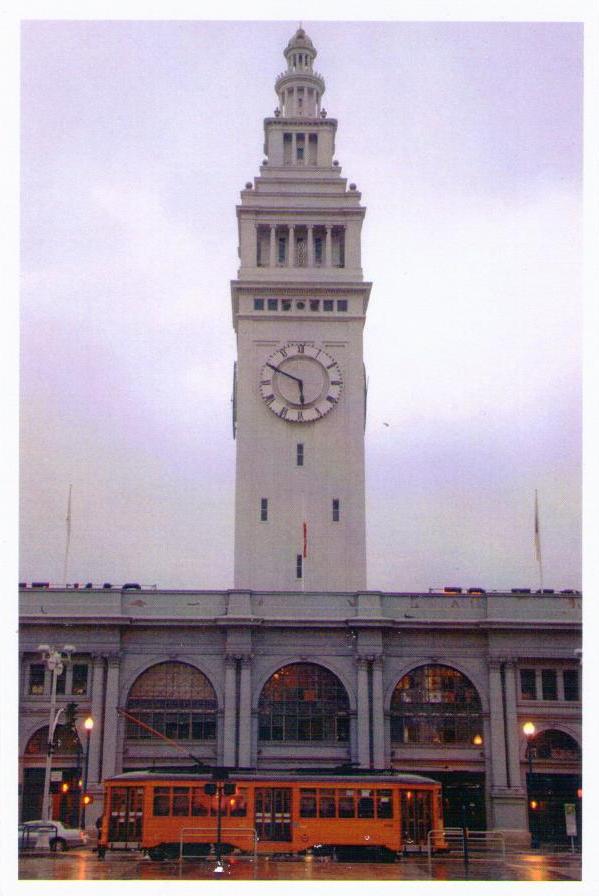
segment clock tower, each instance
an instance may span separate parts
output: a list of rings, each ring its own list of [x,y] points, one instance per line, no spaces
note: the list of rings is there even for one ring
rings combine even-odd
[[[264,120],[264,158],[259,176],[242,191],[238,211],[240,268],[232,284],[233,322],[237,337],[238,359],[234,374],[233,423],[237,442],[236,475],[235,588],[256,590],[297,591],[358,591],[366,588],[364,435],[366,395],[362,335],[371,284],[363,281],[360,254],[361,227],[365,212],[354,184],[348,186],[334,157],[337,120],[328,117],[322,104],[325,82],[313,67],[317,49],[301,26],[283,51],[288,65],[275,82],[278,104],[273,116]]]

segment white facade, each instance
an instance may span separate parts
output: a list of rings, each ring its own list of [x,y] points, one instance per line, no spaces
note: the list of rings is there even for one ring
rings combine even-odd
[[[238,356],[235,381],[234,410],[237,443],[235,557],[235,587],[256,589],[345,591],[363,589],[366,584],[364,461],[365,391],[362,334],[371,284],[364,282],[360,263],[360,235],[364,211],[355,185],[348,186],[333,158],[337,122],[320,109],[324,82],[311,68],[316,51],[300,29],[287,47],[288,70],[276,80],[279,105],[276,116],[265,120],[265,154],[260,176],[243,191],[238,209],[240,269],[231,289]],[[276,351],[281,349],[292,356],[286,359]]]

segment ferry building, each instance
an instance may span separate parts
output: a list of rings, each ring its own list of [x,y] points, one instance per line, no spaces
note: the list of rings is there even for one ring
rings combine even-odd
[[[244,187],[237,210],[240,266],[231,286],[233,324],[237,339],[233,407],[236,447],[235,588],[223,591],[146,589],[138,585],[22,583],[20,590],[20,813],[23,820],[41,817],[51,701],[59,714],[49,779],[53,816],[76,824],[83,789],[93,798],[85,816],[88,827],[102,811],[102,779],[121,771],[202,763],[236,769],[351,768],[418,772],[443,782],[445,824],[506,831],[515,839],[565,840],[564,804],[575,804],[580,832],[581,776],[581,595],[577,592],[487,592],[466,587],[423,593],[386,593],[366,589],[364,434],[366,387],[362,340],[371,287],[361,267],[362,196],[334,160],[337,122],[323,107],[324,79],[315,69],[316,47],[301,27],[285,47],[286,69],[275,79],[276,111],[264,120],[264,158],[258,176]],[[75,730],[66,724],[70,704],[76,704]]]

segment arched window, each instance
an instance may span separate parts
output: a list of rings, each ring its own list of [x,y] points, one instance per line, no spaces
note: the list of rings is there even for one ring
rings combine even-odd
[[[482,728],[481,705],[477,691],[468,678],[453,668],[443,665],[429,665],[416,668],[404,676],[396,686],[391,703],[391,737],[393,742],[407,744],[482,744]]]
[[[81,749],[81,745],[77,734],[72,728],[65,726],[57,725],[54,732],[53,745],[53,755],[73,755],[78,753]],[[48,726],[44,726],[36,731],[29,740],[24,751],[26,756],[46,756],[48,748]]]
[[[294,663],[281,668],[269,680],[264,687],[259,702],[259,740],[265,742],[313,742],[346,743],[349,739],[349,700],[344,687],[335,675],[319,665],[308,663]]]
[[[581,757],[581,753],[579,745],[574,738],[564,732],[554,729],[549,729],[541,732],[532,739],[531,744],[533,751],[533,756],[536,760],[563,761],[578,761]]]
[[[214,740],[216,736],[216,719],[217,703],[215,691],[205,675],[190,665],[178,662],[165,662],[153,666],[139,676],[131,688],[126,708],[129,713],[161,734],[176,740],[193,741]],[[127,738],[159,740],[150,730],[128,719],[127,724]]]

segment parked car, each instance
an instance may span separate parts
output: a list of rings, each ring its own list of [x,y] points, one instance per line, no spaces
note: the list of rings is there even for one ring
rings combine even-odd
[[[19,844],[20,849],[44,847],[47,841],[52,851],[63,851],[67,849],[84,846],[87,842],[88,836],[85,831],[79,829],[66,827],[63,823],[57,820],[46,822],[39,820],[33,820],[19,824],[18,828]],[[49,838],[46,842],[46,834]]]

